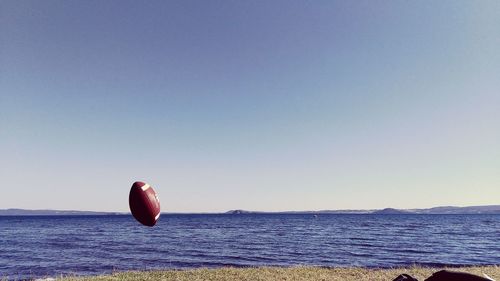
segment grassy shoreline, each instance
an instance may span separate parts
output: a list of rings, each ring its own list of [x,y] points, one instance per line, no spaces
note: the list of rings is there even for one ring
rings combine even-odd
[[[467,272],[481,276],[485,273],[495,280],[500,281],[500,265],[494,266],[480,266],[449,268],[423,267],[416,266],[387,269],[373,269],[353,267],[349,268],[300,267],[266,267],[244,268],[231,268],[233,267],[211,269],[207,268],[192,269],[186,270],[169,270],[135,271],[117,272],[109,275],[105,275],[78,277],[67,277],[57,278],[58,280],[71,281],[107,281],[130,280],[136,281],[141,280],[151,281],[155,280],[170,281],[199,281],[203,280],[234,281],[248,281],[252,280],[271,281],[277,280],[284,281],[307,281],[312,280],[351,281],[349,280],[358,281],[362,280],[371,281],[391,281],[400,274],[406,273],[411,275],[422,281],[437,271],[444,269]]]

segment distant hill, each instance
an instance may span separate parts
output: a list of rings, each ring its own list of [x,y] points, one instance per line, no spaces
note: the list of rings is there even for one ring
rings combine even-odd
[[[227,211],[226,214],[242,214],[253,213],[257,213],[255,212],[248,211],[242,210],[229,210],[231,211]]]
[[[410,214],[412,213],[407,210],[402,210],[391,208],[385,208],[385,209],[373,211],[372,214]]]
[[[64,210],[38,210],[16,209],[0,209],[0,216],[40,216],[63,215],[71,215],[75,216],[82,215],[116,215],[121,213],[111,212],[102,212],[86,211]]]
[[[484,206],[475,206],[461,207],[449,206],[435,207],[427,209],[412,209],[407,211],[422,214],[500,214],[500,205],[486,205]]]
[[[488,205],[484,206],[470,206],[466,207],[444,206],[422,209],[399,209],[389,208],[374,210],[331,210],[309,211],[294,211],[272,212],[256,212],[244,210],[232,210],[225,213],[230,214],[256,214],[263,213],[292,214],[500,214],[500,205]]]

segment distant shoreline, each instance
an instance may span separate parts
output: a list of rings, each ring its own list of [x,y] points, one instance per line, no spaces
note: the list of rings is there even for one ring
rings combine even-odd
[[[369,213],[341,213],[343,212],[333,213],[295,212],[294,213],[282,212],[261,212],[238,214],[239,215],[224,213],[178,213],[162,212],[160,216],[264,216],[268,215],[270,216],[274,215],[293,216],[295,215],[300,216],[309,216],[318,218],[322,216],[343,215],[350,215],[355,216],[355,215],[394,216],[414,216],[437,215],[468,215],[472,216],[477,215],[477,216],[488,215],[500,215],[500,212],[482,213],[415,213],[393,214]],[[83,212],[76,214],[55,213],[53,214],[4,214],[0,213],[0,217],[91,217],[132,216],[132,213],[104,213],[96,214]]]
[[[165,215],[201,214],[199,215],[208,214],[229,214],[233,215],[250,214],[309,214],[313,215],[330,214],[461,214],[465,215],[472,214],[500,214],[500,205],[487,205],[483,206],[471,206],[463,207],[447,206],[419,209],[396,209],[392,208],[361,210],[330,210],[308,211],[281,211],[276,212],[254,211],[242,210],[238,209],[225,212],[202,213],[161,212]],[[41,210],[17,209],[12,208],[10,209],[0,209],[0,216],[71,216],[106,215],[130,215],[130,212],[107,212],[89,211],[67,210],[49,210],[51,209]]]

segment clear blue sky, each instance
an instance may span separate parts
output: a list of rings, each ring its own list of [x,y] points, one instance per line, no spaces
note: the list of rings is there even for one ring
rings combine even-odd
[[[0,178],[2,182],[0,208],[45,208],[112,211],[127,211],[129,186],[137,179],[150,183],[159,192],[163,211],[178,212],[223,211],[236,208],[271,211],[393,207],[402,208],[439,206],[500,204],[500,1],[263,1],[38,1],[0,0]]]

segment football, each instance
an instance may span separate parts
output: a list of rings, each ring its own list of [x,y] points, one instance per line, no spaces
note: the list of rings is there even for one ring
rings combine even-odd
[[[158,220],[160,216],[160,204],[159,199],[157,194],[154,190],[149,184],[142,182],[138,181],[133,184],[130,191],[129,198],[129,204],[131,212],[134,218],[142,224],[151,227],[155,225]]]

